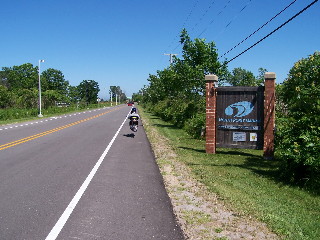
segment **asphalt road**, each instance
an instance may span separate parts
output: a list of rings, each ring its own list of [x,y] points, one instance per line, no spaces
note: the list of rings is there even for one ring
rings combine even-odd
[[[163,182],[142,125],[139,126],[138,132],[133,135],[128,126],[127,114],[131,108],[124,105],[115,107],[107,108],[54,118],[46,118],[35,121],[5,126],[0,126],[0,239],[49,239],[122,239],[183,239],[182,232],[175,219],[170,202],[164,187]]]

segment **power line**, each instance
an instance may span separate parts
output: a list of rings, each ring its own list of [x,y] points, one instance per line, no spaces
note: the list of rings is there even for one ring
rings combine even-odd
[[[244,12],[244,8],[245,10],[249,4],[250,4],[252,0],[251,0],[247,1],[247,2],[243,8],[242,6],[242,8],[237,15],[234,16],[225,27],[225,28],[221,30],[221,31],[217,36],[221,35],[231,24],[241,13],[243,10]]]
[[[295,0],[292,2],[282,10],[274,16],[264,24],[248,36],[236,45],[221,56],[220,55],[219,59],[221,58],[233,50],[247,40],[252,36],[255,34],[268,24],[282,13],[287,9],[298,0]]]
[[[229,0],[216,16],[216,17],[223,13],[223,12],[227,7],[230,4],[231,0]],[[202,21],[203,17],[204,17],[215,2],[214,0],[209,7],[209,9],[204,13],[199,22]],[[213,19],[209,24],[206,29],[201,32],[198,36],[198,38],[207,30],[208,26],[212,24],[213,23],[215,19]],[[172,50],[174,51],[181,45],[179,44]],[[191,29],[193,30],[198,24],[198,23]]]
[[[184,23],[183,26],[184,29],[185,25],[189,19],[193,12],[193,11],[196,7],[199,1],[200,0],[197,0],[191,10],[188,16],[187,17],[187,18]]]
[[[212,19],[211,21],[207,26],[198,36],[198,38],[205,32],[206,32],[208,28],[216,19],[216,18]],[[230,3],[231,1],[229,0],[226,4],[222,9],[216,16],[217,18],[220,14],[224,13],[223,12],[227,7]]]
[[[193,11],[196,7],[199,2],[199,0],[196,0],[187,17],[182,26],[182,29],[186,27],[185,26],[191,16],[193,12]],[[168,48],[169,50],[171,47],[179,36],[175,36],[175,37],[170,44]],[[174,51],[176,49],[175,47]]]
[[[227,7],[228,7],[231,2],[231,0],[229,0],[219,12],[216,16],[217,17],[211,20],[211,21],[203,31],[199,34],[197,38],[199,38],[208,28],[215,20],[218,16],[222,14]],[[215,3],[217,1],[212,1],[208,8],[206,10],[200,18],[200,20],[195,24],[191,30],[191,32],[195,29],[207,14],[212,7]],[[248,0],[244,7],[242,7],[242,8],[237,15],[233,17],[225,27],[225,29],[233,22],[246,7],[250,4],[252,0]],[[179,44],[172,50],[174,51],[180,46]]]
[[[219,12],[216,16],[217,17],[211,20],[211,21],[207,26],[197,37],[198,38],[205,32],[206,32],[208,28],[216,19],[219,15],[221,15],[231,2],[231,0],[229,0]],[[220,33],[219,35],[227,28],[231,25],[231,24],[244,10],[250,4],[252,0],[248,0],[247,2],[242,8],[237,15],[234,16]],[[193,31],[196,26],[201,22],[203,18],[207,13],[211,7],[212,7],[215,2],[214,0],[209,7],[200,19],[195,25],[192,29],[191,31]],[[179,45],[178,45],[172,50],[175,51],[178,47]]]
[[[204,13],[200,19],[194,26],[191,30],[191,32],[195,29],[207,14],[211,8],[215,3],[215,1],[212,1],[211,3]]]
[[[284,23],[274,30],[264,37],[248,48],[233,58],[226,62],[227,64],[229,63],[243,54],[261,42],[270,36],[275,32],[284,26],[298,16],[313,5],[317,2],[319,1],[317,0],[315,0],[307,6],[292,17]]]

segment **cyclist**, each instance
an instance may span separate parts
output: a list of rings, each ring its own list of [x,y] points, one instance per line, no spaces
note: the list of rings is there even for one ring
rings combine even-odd
[[[128,117],[129,121],[130,119],[129,123],[130,129],[133,131],[137,131],[138,123],[139,118],[140,118],[139,114],[137,114],[137,110],[136,108],[132,108],[130,113]]]

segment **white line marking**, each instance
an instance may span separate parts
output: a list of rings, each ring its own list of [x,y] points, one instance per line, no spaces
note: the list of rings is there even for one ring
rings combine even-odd
[[[59,117],[50,117],[50,119],[43,120],[39,122],[40,121],[30,123],[22,125],[10,126],[12,127],[5,128],[1,128],[0,131],[5,130],[11,129],[19,127],[28,126],[30,124],[30,125],[37,124],[50,121],[58,119],[60,119],[63,117],[61,116]],[[86,110],[85,112],[81,112],[69,115],[64,115],[64,118],[70,117],[78,115],[85,113],[87,113]],[[94,111],[100,111],[105,109],[109,109],[111,107],[102,107],[104,108],[93,110]],[[88,111],[91,112],[93,111]]]
[[[76,206],[83,194],[99,168],[107,154],[120,131],[126,121],[128,116],[127,116],[112,139],[103,153],[89,174],[84,182],[63,213],[57,222],[48,235],[45,240],[55,240],[58,236]]]

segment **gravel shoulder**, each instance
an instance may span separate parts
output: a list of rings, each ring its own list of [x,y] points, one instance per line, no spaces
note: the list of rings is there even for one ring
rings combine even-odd
[[[193,176],[189,168],[179,161],[175,151],[171,148],[168,140],[163,136],[153,127],[149,123],[147,119],[143,119],[143,124],[146,131],[162,175],[164,180],[165,186],[172,203],[175,214],[187,239],[201,240],[202,239],[218,239],[222,240],[241,239],[255,239],[259,240],[268,239],[268,240],[281,238],[270,231],[265,224],[249,216],[242,215],[228,208],[219,196],[207,190],[205,186],[197,181]]]

